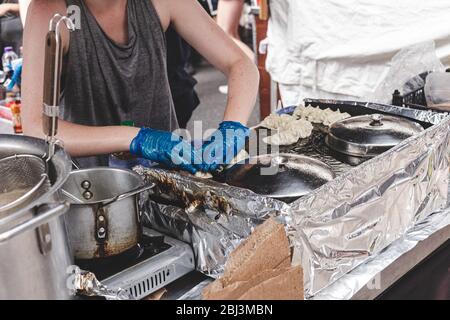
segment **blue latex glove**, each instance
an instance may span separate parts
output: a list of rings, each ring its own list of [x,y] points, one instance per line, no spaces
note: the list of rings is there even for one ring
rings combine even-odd
[[[219,126],[218,130],[211,136],[209,141],[204,142],[202,147],[203,163],[197,168],[204,172],[213,172],[218,170],[223,165],[228,165],[236,157],[239,152],[245,148],[246,140],[250,135],[250,129],[238,122],[228,121],[224,121]]]
[[[133,155],[147,159],[167,166],[171,168],[179,168],[194,174],[198,171],[198,169],[195,164],[201,164],[202,162],[200,150],[196,150],[187,142],[179,136],[169,132],[156,130],[148,128],[142,128],[139,133],[130,145],[130,151]]]
[[[12,78],[11,79],[7,85],[7,89],[8,91],[12,91],[16,85],[20,87],[21,86],[22,74],[22,62],[15,67]]]

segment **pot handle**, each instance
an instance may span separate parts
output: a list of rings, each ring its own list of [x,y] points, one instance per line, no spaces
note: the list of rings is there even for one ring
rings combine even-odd
[[[47,223],[51,220],[62,215],[67,212],[70,206],[68,202],[60,204],[55,207],[51,207],[43,213],[38,215],[23,223],[15,227],[10,230],[0,233],[0,244],[4,243],[21,234],[25,232],[38,227],[43,224]]]
[[[123,200],[125,199],[139,194],[154,188],[157,185],[153,183],[141,187],[140,187],[136,189],[129,192],[124,193],[110,200],[109,200],[102,204],[105,206],[106,206],[112,203]]]

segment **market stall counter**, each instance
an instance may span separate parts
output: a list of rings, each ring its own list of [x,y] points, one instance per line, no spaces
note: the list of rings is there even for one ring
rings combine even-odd
[[[286,147],[283,152],[297,153],[308,152],[307,156],[318,159],[336,168],[336,178],[290,204],[240,188],[162,170],[136,168],[137,172],[157,185],[154,196],[158,203],[154,202],[146,210],[147,223],[158,230],[193,245],[197,270],[216,279],[221,276],[228,256],[252,231],[256,226],[273,216],[286,225],[294,250],[294,262],[303,266],[306,298],[320,297],[325,290],[381,254],[392,244],[403,239],[408,232],[424,224],[447,205],[449,132],[450,120],[445,114],[379,104],[345,101],[319,100],[307,100],[306,103],[324,109],[330,108],[356,116],[368,114],[379,114],[398,117],[420,124],[424,129],[385,152],[356,164],[341,161],[329,154],[323,154],[323,145],[319,148],[310,148],[313,144],[301,140],[295,145]],[[427,230],[434,228],[434,232],[446,227],[446,214],[443,210],[444,219],[442,227],[431,219]],[[339,297],[350,299],[362,288],[358,288]],[[420,255],[424,258],[432,252],[424,250]],[[387,280],[389,286],[401,276]],[[412,248],[407,246],[397,258]],[[410,262],[403,274],[413,267]],[[433,250],[443,243],[438,241]]]

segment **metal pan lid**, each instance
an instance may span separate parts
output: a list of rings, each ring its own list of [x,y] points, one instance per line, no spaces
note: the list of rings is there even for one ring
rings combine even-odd
[[[226,184],[251,190],[256,193],[261,195],[279,199],[289,200],[299,198],[309,193],[335,178],[334,174],[330,167],[318,160],[305,156],[290,154],[270,154],[250,158],[249,164],[237,164],[226,171]]]
[[[416,123],[400,117],[382,115],[380,114],[374,114],[370,115],[366,115],[349,118],[335,123],[330,127],[328,135],[326,139],[326,143],[331,149],[348,155],[360,157],[373,157],[386,151],[408,138],[423,131],[423,127]]]

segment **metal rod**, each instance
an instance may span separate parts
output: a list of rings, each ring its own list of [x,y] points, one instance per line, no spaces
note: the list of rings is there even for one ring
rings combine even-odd
[[[44,101],[44,113],[47,125],[44,128],[44,132],[47,136],[48,149],[47,160],[49,160],[53,157],[55,150],[56,138],[58,127],[59,108],[61,71],[62,69],[62,45],[61,26],[64,24],[69,31],[75,31],[75,26],[71,19],[56,13],[50,21],[49,28],[49,34],[54,33],[54,38],[55,44],[54,51],[52,56],[54,60],[49,62],[53,64],[54,68],[52,78],[48,80],[53,86],[53,92],[49,92],[49,95],[46,101]]]

